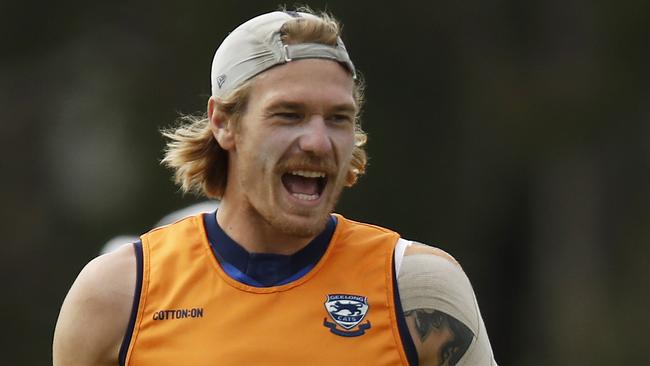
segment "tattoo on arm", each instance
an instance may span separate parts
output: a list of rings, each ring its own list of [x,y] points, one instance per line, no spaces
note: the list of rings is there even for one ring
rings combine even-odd
[[[474,336],[471,330],[464,324],[453,317],[443,312],[430,309],[415,309],[404,313],[406,318],[411,317],[414,321],[416,333],[424,347],[435,347],[439,366],[452,366],[457,364],[469,347]]]

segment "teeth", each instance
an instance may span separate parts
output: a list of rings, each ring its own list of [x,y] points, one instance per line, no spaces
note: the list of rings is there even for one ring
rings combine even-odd
[[[298,170],[300,171],[291,171],[290,174],[304,177],[309,178],[323,178],[325,177],[325,173],[321,172],[311,171]]]
[[[292,197],[293,196],[301,200],[310,201],[316,200],[319,196],[318,194],[309,195],[307,194],[292,193]]]

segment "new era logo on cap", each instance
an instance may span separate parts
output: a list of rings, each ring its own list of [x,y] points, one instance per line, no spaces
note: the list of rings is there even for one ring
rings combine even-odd
[[[226,79],[226,75],[225,74],[221,74],[223,75],[218,76],[216,80],[219,88],[221,88]]]

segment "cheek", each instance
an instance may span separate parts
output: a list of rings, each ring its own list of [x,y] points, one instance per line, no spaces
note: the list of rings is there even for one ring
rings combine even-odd
[[[257,162],[262,164],[265,166],[276,160],[279,153],[280,148],[274,143],[272,139],[267,138],[259,140],[255,146],[253,147],[255,154],[254,156]]]
[[[345,134],[338,139],[335,143],[337,147],[337,153],[339,161],[342,165],[347,165],[352,158],[352,153],[354,149],[354,135]]]
[[[265,137],[263,132],[247,130],[237,135],[237,148],[238,154],[242,156],[242,163],[247,166],[256,165],[267,158],[269,151],[268,147],[269,143],[268,139]]]
[[[276,135],[269,134],[265,136],[255,136],[260,137],[253,141],[251,140],[247,146],[247,153],[245,154],[247,161],[245,163],[249,168],[249,172],[257,181],[265,181],[268,186],[268,180],[272,178],[275,167],[281,159],[286,149],[287,145]]]

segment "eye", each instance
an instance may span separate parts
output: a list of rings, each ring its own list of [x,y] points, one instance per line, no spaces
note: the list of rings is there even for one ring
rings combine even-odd
[[[284,120],[289,121],[296,121],[302,119],[302,115],[298,113],[294,112],[276,112],[278,113],[274,113],[274,117]]]
[[[338,124],[352,122],[353,118],[350,116],[346,114],[335,114],[329,117],[328,116],[328,121]]]

